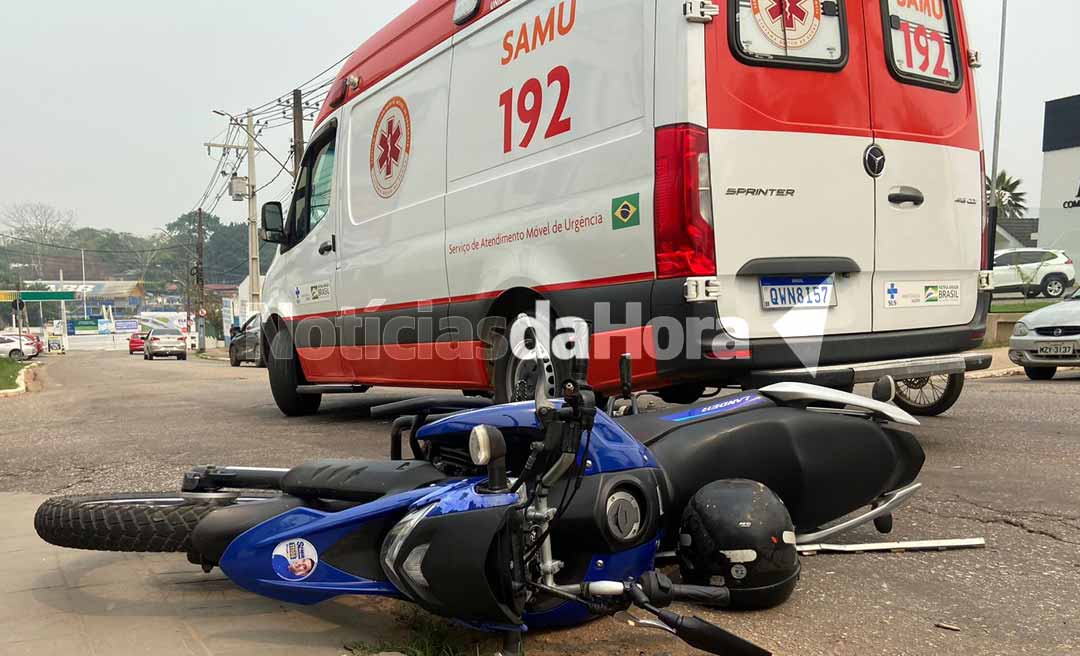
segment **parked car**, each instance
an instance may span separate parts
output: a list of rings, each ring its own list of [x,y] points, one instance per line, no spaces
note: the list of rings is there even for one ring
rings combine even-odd
[[[1021,248],[997,251],[994,258],[993,281],[995,293],[1006,292],[1021,292],[1032,298],[1042,294],[1050,298],[1060,298],[1075,282],[1076,274],[1073,260],[1063,251],[1034,248]]]
[[[1023,317],[1016,325],[1010,343],[1009,357],[1015,363],[1024,367],[1026,374],[1033,380],[1048,380],[1054,377],[1059,366],[1080,366],[1080,290],[1078,290],[1064,302],[1037,310]]]
[[[33,334],[25,332],[21,335],[24,340],[27,340],[33,344],[36,351],[35,356],[46,351],[46,346],[41,337]],[[15,333],[6,333],[4,336],[14,339],[18,335]]]
[[[261,318],[258,314],[248,319],[243,326],[236,330],[232,336],[229,351],[230,364],[234,367],[238,367],[244,362],[252,362],[261,367],[265,366],[261,351]]]
[[[152,360],[156,357],[175,357],[179,360],[187,360],[187,338],[180,330],[172,328],[155,328],[148,333],[144,345],[144,359]]]
[[[494,343],[507,338],[497,327],[548,301],[553,316],[580,318],[594,326],[591,384],[602,394],[619,390],[619,356],[633,352],[633,387],[659,391],[666,401],[693,402],[711,385],[755,386],[774,380],[817,380],[818,367],[836,365],[827,384],[848,388],[856,381],[854,366],[885,360],[873,372],[901,379],[940,366],[970,366],[963,352],[981,345],[989,303],[990,263],[974,74],[961,3],[898,0],[795,3],[703,2],[419,0],[359,48],[340,71],[318,118],[290,201],[263,206],[263,238],[281,247],[263,283],[263,338],[273,347],[267,355],[274,398],[287,415],[317,410],[321,383],[329,393],[376,384],[491,392],[498,401],[522,400],[545,369]],[[715,323],[667,347],[665,321],[688,326],[706,317]],[[824,318],[812,328],[780,319],[806,307]],[[813,344],[814,362],[803,362],[791,335]],[[795,28],[792,23],[788,5],[802,5]]]
[[[129,336],[129,355],[132,355],[136,353],[143,353],[145,342],[149,335],[149,333],[137,333]]]
[[[12,335],[2,335],[0,338],[0,355],[15,360],[23,360],[35,357],[40,353],[34,340],[24,336]]]

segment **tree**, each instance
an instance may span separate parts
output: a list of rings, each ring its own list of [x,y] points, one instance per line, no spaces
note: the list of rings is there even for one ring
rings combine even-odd
[[[1000,210],[998,219],[1017,219],[1024,218],[1028,209],[1026,202],[1026,192],[1019,190],[1023,182],[1020,178],[1011,178],[1006,171],[1002,170],[998,172],[997,183],[997,189]],[[993,182],[988,175],[986,181],[986,190],[988,207],[994,205],[992,196]]]
[[[47,244],[62,244],[74,230],[75,222],[75,212],[68,210],[59,210],[47,204],[31,202],[9,205],[2,211],[2,223],[8,236],[20,245],[20,249],[27,258],[35,276],[43,275],[46,267],[48,254],[52,249]]]

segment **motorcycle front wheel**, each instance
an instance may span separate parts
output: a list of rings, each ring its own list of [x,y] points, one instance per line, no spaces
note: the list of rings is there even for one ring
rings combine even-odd
[[[893,401],[897,406],[913,415],[920,416],[937,416],[949,410],[957,401],[962,393],[965,381],[965,374],[944,374],[896,380],[896,395]]]
[[[37,510],[34,522],[38,535],[48,543],[62,547],[98,551],[160,553],[189,551],[191,535],[198,523],[215,509],[238,503],[265,501],[268,497],[231,494],[182,494],[174,492],[152,492],[88,496],[55,497],[47,500]]]

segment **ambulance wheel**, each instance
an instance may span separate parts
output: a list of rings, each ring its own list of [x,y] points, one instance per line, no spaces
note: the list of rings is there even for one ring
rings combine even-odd
[[[526,331],[524,346],[537,357],[522,359],[514,354],[509,342],[508,335],[501,333],[496,334],[493,341],[494,352],[498,358],[494,365],[494,404],[500,404],[534,400],[537,383],[542,382],[546,387],[548,397],[553,398],[561,396],[557,388],[567,375],[565,363],[560,362],[548,352],[549,345],[538,344],[531,330]]]
[[[279,410],[288,417],[308,416],[316,413],[321,405],[322,394],[298,394],[298,386],[307,384],[291,336],[287,330],[281,329],[274,335],[271,345],[268,366],[271,391]]]
[[[959,399],[965,383],[965,373],[943,374],[897,380],[894,404],[913,415],[920,416],[937,416],[949,410]]]

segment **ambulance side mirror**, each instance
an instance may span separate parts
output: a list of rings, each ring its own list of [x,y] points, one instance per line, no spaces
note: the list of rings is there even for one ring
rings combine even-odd
[[[266,203],[262,206],[261,219],[262,224],[261,237],[262,240],[269,243],[285,243],[286,239],[284,228],[283,208],[281,203],[276,201]]]
[[[456,25],[462,25],[468,22],[476,15],[481,3],[480,0],[457,0],[454,11],[453,20]]]

